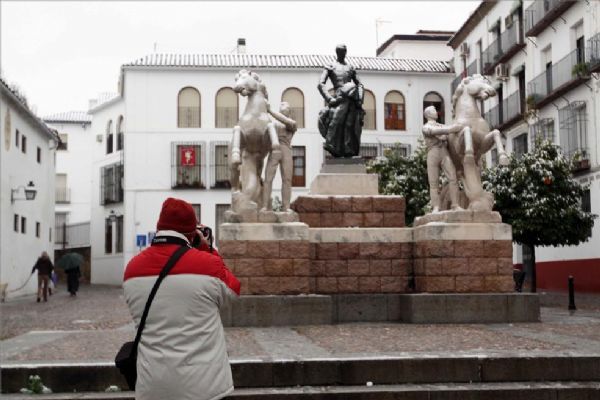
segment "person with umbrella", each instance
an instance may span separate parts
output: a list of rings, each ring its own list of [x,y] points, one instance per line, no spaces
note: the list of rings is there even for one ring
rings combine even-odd
[[[83,257],[79,254],[75,252],[69,252],[61,257],[56,263],[57,267],[62,268],[65,272],[67,276],[67,289],[71,296],[75,296],[79,288],[79,279],[81,275],[80,267],[83,262]]]

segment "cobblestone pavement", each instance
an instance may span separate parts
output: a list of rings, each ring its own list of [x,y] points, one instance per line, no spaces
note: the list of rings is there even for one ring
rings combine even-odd
[[[494,354],[600,354],[600,312],[593,308],[570,313],[563,308],[542,308],[542,323],[498,324],[429,325],[382,323],[372,323],[290,327],[252,328],[225,328],[230,359],[297,359],[343,357],[378,357],[417,354],[453,355]],[[0,306],[3,338],[8,338],[0,342],[2,363],[112,361],[120,345],[134,336],[133,325],[119,287],[83,286],[76,300],[61,292],[53,296],[48,303],[36,304],[33,298],[12,300]]]

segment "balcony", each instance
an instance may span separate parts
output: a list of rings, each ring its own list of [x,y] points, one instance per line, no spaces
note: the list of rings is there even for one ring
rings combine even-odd
[[[58,204],[66,204],[70,203],[70,190],[69,188],[61,187],[56,187],[55,190],[55,202]]]
[[[77,248],[90,246],[90,222],[84,222],[82,223],[70,224],[68,225],[64,223],[56,226],[55,227],[54,243],[64,248]]]
[[[519,91],[516,91],[507,98],[503,100],[501,104],[499,104],[492,108],[484,116],[484,117],[492,129],[497,129],[501,130],[509,127],[513,125],[521,119],[523,111],[522,105],[523,100]]]
[[[525,32],[526,36],[536,36],[551,24],[551,23],[576,2],[573,0],[536,0],[530,7],[526,9],[524,13],[525,21]]]
[[[528,92],[532,101],[536,108],[540,108],[589,79],[589,71],[586,64],[580,62],[582,58],[582,54],[580,54],[580,49],[576,49],[565,57],[553,65],[548,69],[533,79],[528,84]]]
[[[520,24],[519,22],[515,22],[507,29],[495,40],[486,48],[482,54],[483,64],[483,75],[492,75],[495,67],[499,64],[508,61],[512,56],[525,47],[522,36],[519,28]]]
[[[598,33],[593,36],[587,41],[586,55],[586,59],[588,67],[590,73],[600,72],[600,33]]]

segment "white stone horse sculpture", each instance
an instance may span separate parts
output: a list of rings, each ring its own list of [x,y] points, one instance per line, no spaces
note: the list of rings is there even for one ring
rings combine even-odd
[[[481,181],[481,159],[495,144],[498,152],[500,165],[507,165],[509,161],[502,143],[500,130],[495,129],[490,131],[490,126],[482,116],[477,106],[476,100],[485,100],[490,97],[496,96],[496,91],[491,85],[488,79],[477,74],[472,76],[464,78],[457,88],[452,97],[453,114],[454,122],[465,127],[457,134],[448,134],[448,141],[449,152],[456,169],[457,175],[462,182],[466,200],[463,196],[462,207],[477,211],[492,211],[494,201],[492,193],[484,191]],[[450,204],[447,187],[442,190],[442,203],[444,209],[448,209]]]
[[[274,157],[281,157],[280,146],[275,128],[268,112],[268,97],[266,89],[258,74],[244,69],[236,73],[234,91],[248,98],[247,104],[243,113],[233,131],[233,137],[231,149],[231,164],[232,208],[235,213],[245,210],[255,210],[262,207],[262,182],[261,175],[265,156],[272,151]]]

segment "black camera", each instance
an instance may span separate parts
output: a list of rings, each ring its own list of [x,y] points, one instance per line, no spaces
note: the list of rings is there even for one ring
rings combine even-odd
[[[214,239],[213,235],[212,230],[210,227],[206,226],[197,226],[197,230],[199,230],[209,244],[209,249],[212,254],[213,249],[213,245]],[[192,244],[193,247],[198,247],[200,244],[200,237],[196,236],[193,241]]]

